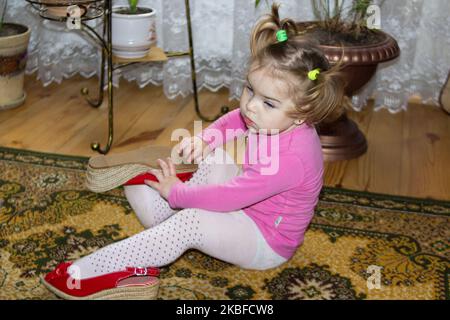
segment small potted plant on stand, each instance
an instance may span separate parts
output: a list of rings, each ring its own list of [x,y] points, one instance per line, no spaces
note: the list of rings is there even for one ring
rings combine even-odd
[[[26,95],[23,89],[24,83],[24,76],[27,59],[27,50],[31,32],[30,28],[21,24],[11,23],[5,23],[4,18],[7,7],[7,1],[4,0],[0,2],[0,110],[8,109],[20,106],[24,102]]]
[[[138,0],[129,0],[129,6],[114,6],[112,12],[112,40],[113,54],[118,57],[128,59],[142,58],[148,55],[150,48],[156,41],[156,34],[155,29],[156,21],[155,10],[152,8],[138,6]]]

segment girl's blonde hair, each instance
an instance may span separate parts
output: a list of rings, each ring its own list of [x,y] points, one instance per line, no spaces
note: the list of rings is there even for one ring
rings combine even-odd
[[[331,120],[338,118],[342,114],[344,101],[344,80],[340,70],[341,62],[332,67],[320,48],[312,40],[298,34],[295,22],[290,19],[280,20],[278,12],[279,4],[273,4],[271,13],[262,17],[253,28],[251,38],[251,47],[252,65],[257,68],[269,67],[275,76],[281,77],[290,84],[289,93],[296,105],[294,110],[287,113],[289,117],[302,120],[311,125],[317,124],[326,119]],[[276,36],[277,31],[284,29],[289,39],[278,43]],[[308,79],[308,72],[317,68],[322,69],[315,80]]]

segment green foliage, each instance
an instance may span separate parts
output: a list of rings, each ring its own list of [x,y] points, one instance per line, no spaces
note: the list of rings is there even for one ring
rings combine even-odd
[[[131,13],[136,13],[137,9],[137,7],[139,0],[128,0],[130,8]]]
[[[374,1],[370,0],[353,0],[349,1],[343,0],[311,0],[315,17],[320,21],[321,27],[331,32],[347,34],[353,35],[354,38],[358,38],[365,27],[368,16],[367,10]]]
[[[259,5],[261,1],[262,0],[255,0],[255,7],[256,9]],[[268,0],[265,0],[265,2],[268,8],[269,7],[270,7]]]
[[[4,17],[6,12],[7,6],[7,0],[0,0],[0,30],[2,29],[3,25]]]
[[[307,0],[311,2],[314,15],[319,22],[320,27],[332,33],[340,33],[349,35],[356,39],[360,38],[365,30],[367,32],[366,23],[368,16],[367,10],[371,4],[375,4],[373,0]],[[260,0],[255,0],[255,6],[259,6]],[[381,0],[380,7],[385,1]]]

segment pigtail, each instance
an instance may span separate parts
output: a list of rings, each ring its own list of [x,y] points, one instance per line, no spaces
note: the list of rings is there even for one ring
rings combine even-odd
[[[295,112],[291,115],[305,119],[308,124],[315,125],[325,121],[329,122],[337,119],[344,113],[344,106],[346,102],[345,97],[345,84],[341,69],[341,65],[338,64],[325,71],[321,71],[317,76],[317,79],[313,81],[314,83],[310,88],[299,100],[300,107],[297,108],[297,115]],[[309,78],[305,81],[311,81]]]
[[[316,92],[317,97],[313,102],[315,106],[315,110],[322,110],[316,115],[315,124],[325,121],[330,122],[339,118],[344,113],[345,87],[344,79],[340,69],[340,65],[336,65],[329,70],[319,75],[318,80],[318,85],[311,90]]]
[[[282,29],[286,30],[288,38],[293,37],[297,34],[297,28],[295,22],[291,19],[286,19],[280,20],[279,13],[280,4],[273,4],[272,7],[271,13],[263,16],[259,19],[252,31],[251,36],[250,44],[251,54],[254,59],[264,48],[270,45],[277,43],[276,32]]]

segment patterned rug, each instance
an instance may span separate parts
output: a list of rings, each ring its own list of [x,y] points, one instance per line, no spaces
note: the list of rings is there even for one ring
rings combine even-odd
[[[159,299],[449,299],[450,217],[450,202],[405,198],[330,188],[324,188],[313,222],[306,235],[304,244],[290,261],[278,268],[267,271],[245,271],[191,249],[173,264],[162,268]],[[38,277],[50,271],[61,261],[74,260],[113,242],[118,241],[143,230],[128,204],[121,188],[102,194],[90,193],[84,186],[84,171],[88,159],[5,148],[0,148],[0,299],[56,299],[39,282]]]

